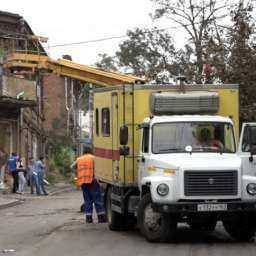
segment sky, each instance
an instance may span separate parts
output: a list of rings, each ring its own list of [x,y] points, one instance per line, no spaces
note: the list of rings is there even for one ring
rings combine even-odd
[[[20,14],[29,24],[36,35],[45,36],[49,38],[49,42],[45,45],[46,47],[61,44],[91,40],[115,36],[120,36],[125,35],[127,30],[137,27],[144,28],[152,28],[152,26],[159,25],[151,20],[149,13],[153,11],[153,3],[149,0],[75,0],[71,1],[65,0],[45,0],[41,1],[29,0],[1,0],[1,10]],[[75,62],[92,65],[99,59],[98,54],[103,53],[113,54],[118,48],[118,44],[124,39],[116,39],[107,41],[81,45],[50,48],[50,56],[55,59],[59,58],[64,54],[70,54]]]

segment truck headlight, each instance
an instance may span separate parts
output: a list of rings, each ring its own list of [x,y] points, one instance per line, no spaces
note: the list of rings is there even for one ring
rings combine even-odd
[[[248,194],[252,195],[256,195],[256,184],[254,183],[249,183],[246,188],[247,188],[247,190]]]
[[[158,185],[157,188],[157,193],[161,196],[166,196],[169,192],[169,188],[167,184],[163,183],[162,183]]]

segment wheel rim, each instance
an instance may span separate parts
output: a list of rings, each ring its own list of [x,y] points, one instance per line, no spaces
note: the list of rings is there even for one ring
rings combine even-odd
[[[162,214],[160,213],[154,212],[151,206],[151,204],[150,204],[145,207],[144,216],[144,220],[143,222],[146,229],[151,232],[158,232],[162,227],[162,222],[163,224],[162,218]]]

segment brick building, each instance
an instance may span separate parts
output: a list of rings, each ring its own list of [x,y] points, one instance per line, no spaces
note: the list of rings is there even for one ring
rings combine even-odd
[[[54,74],[47,74],[49,75],[44,75],[42,83],[43,83],[44,99],[44,115],[45,119],[44,124],[44,130],[47,137],[53,130],[56,135],[65,135],[69,136],[73,143],[73,148],[77,151],[79,151],[79,142],[81,139],[81,111],[82,91],[83,85],[81,81],[68,77],[58,76]]]

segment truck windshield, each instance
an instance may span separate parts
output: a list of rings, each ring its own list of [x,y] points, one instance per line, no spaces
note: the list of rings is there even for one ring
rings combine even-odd
[[[152,152],[156,154],[186,152],[186,151],[193,152],[211,152],[234,153],[236,151],[234,138],[233,127],[230,123],[214,122],[179,122],[175,123],[159,123],[153,125],[152,134]]]

